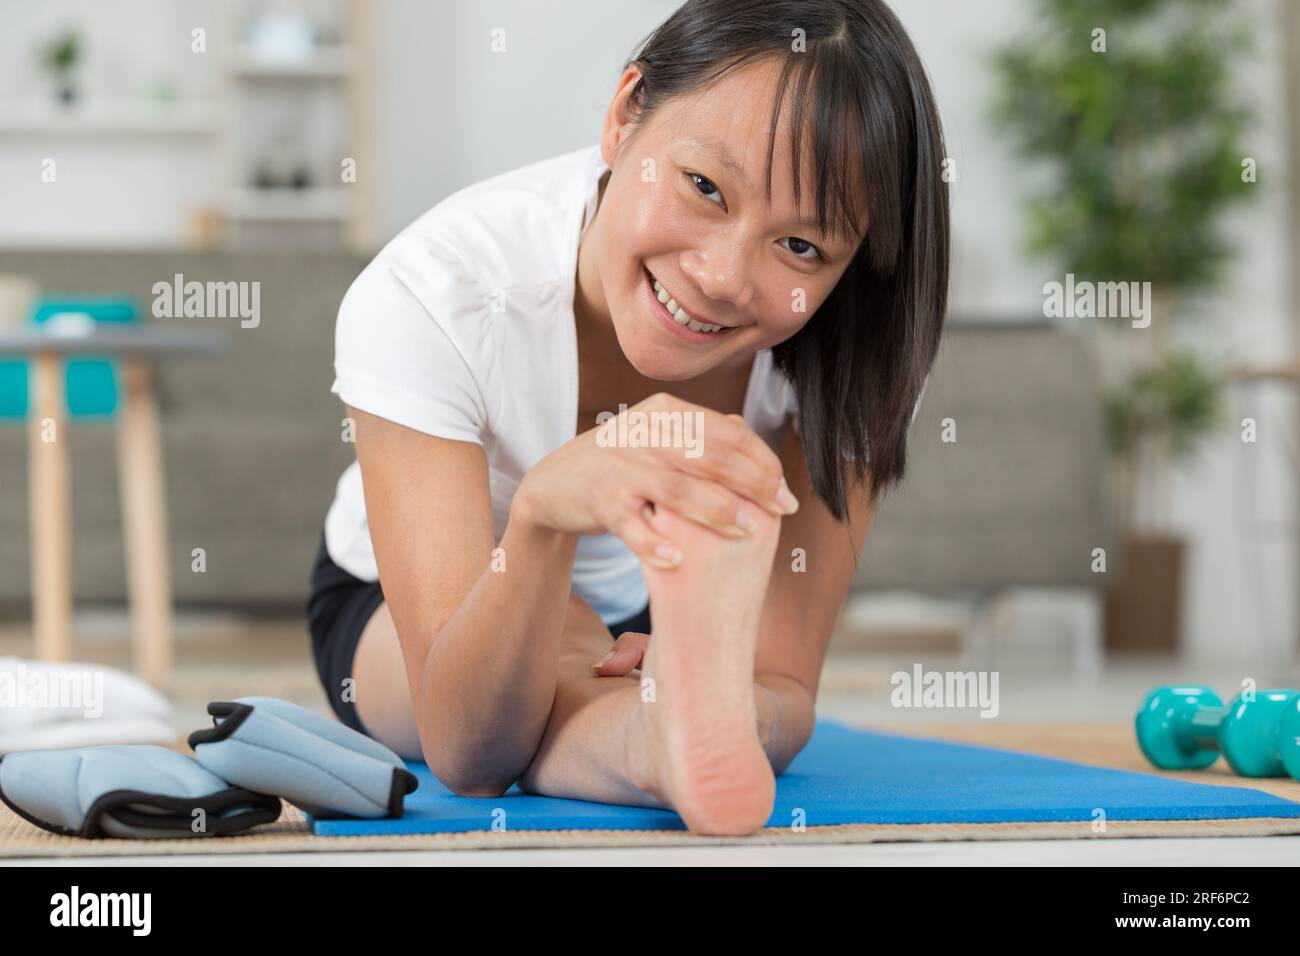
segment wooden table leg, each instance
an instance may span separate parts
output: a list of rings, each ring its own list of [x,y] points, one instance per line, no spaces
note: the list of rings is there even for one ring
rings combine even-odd
[[[72,656],[71,621],[70,511],[69,476],[64,390],[63,361],[57,352],[39,352],[30,361],[29,456],[29,495],[31,519],[31,565],[36,659],[44,661],[70,661]]]
[[[172,664],[171,588],[167,550],[165,499],[159,428],[150,367],[145,360],[124,360],[122,364],[119,434],[119,474],[132,620],[134,628],[135,668],[140,677],[159,685],[169,676]]]

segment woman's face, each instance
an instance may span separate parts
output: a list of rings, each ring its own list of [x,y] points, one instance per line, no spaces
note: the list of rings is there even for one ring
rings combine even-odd
[[[775,345],[794,335],[825,300],[852,259],[867,225],[860,217],[858,240],[820,233],[812,211],[816,193],[810,161],[803,161],[802,211],[795,209],[787,111],[783,111],[774,148],[771,207],[765,204],[764,183],[769,118],[779,63],[773,59],[738,68],[707,90],[666,101],[638,128],[627,123],[624,105],[639,75],[635,67],[626,70],[607,116],[602,138],[602,155],[611,172],[590,237],[599,289],[587,290],[589,300],[610,317],[624,356],[643,376],[660,381],[688,380],[715,368],[747,363],[756,351]],[[671,299],[661,304],[655,282]]]

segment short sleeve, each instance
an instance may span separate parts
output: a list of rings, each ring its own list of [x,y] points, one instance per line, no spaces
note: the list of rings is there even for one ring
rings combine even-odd
[[[488,416],[475,359],[479,343],[473,338],[476,327],[481,330],[485,302],[477,283],[455,256],[418,237],[403,235],[392,241],[359,275],[342,300],[335,328],[335,380],[331,389],[349,406],[433,436],[482,444]]]

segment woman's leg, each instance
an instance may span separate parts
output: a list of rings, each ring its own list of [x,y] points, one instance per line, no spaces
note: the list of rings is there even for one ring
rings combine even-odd
[[[567,626],[555,704],[538,754],[519,782],[522,787],[541,794],[633,804],[672,806],[694,831],[718,834],[744,834],[764,825],[771,813],[776,781],[764,746],[784,705],[781,693],[755,684],[754,666],[759,621],[779,531],[779,519],[764,515],[758,530],[741,540],[726,539],[661,509],[654,519],[655,527],[682,549],[686,560],[672,572],[645,568],[654,631],[642,673],[620,678],[595,677],[590,668],[602,653],[594,637],[599,620]]]
[[[353,659],[352,672],[357,692],[355,702],[357,714],[369,735],[407,759],[422,760],[423,754],[409,693],[405,662],[388,605],[384,601],[376,609],[363,630]],[[563,642],[571,658],[591,656],[585,671],[590,675],[590,663],[604,655],[611,648],[611,634],[600,619],[576,597],[571,597]]]
[[[362,632],[353,660],[351,672],[357,691],[355,706],[357,714],[369,735],[407,759],[422,760],[423,755],[409,694],[405,662],[388,605],[385,601],[376,608]],[[579,598],[571,597],[564,641],[565,647],[577,657],[594,654],[593,662],[611,649],[611,631]],[[628,625],[636,627],[635,619]]]
[[[406,759],[423,760],[422,751],[411,701],[405,663],[388,605],[385,601],[377,607],[362,632],[353,661],[352,669],[356,691],[355,705],[357,714],[368,734]]]
[[[529,792],[614,803],[673,807],[695,831],[721,834],[750,832],[767,822],[776,782],[764,748],[782,711],[802,703],[784,700],[781,691],[755,683],[754,664],[760,614],[779,532],[779,520],[763,514],[758,531],[741,540],[726,539],[661,509],[654,519],[658,528],[686,552],[682,566],[666,572],[644,569],[650,596],[653,635],[643,670],[626,677],[596,677],[591,667],[610,647],[610,633],[595,613],[576,597],[570,601],[564,629],[555,702],[541,746],[518,783]],[[421,751],[409,699],[402,656],[390,615],[382,605],[364,631],[354,662],[358,714],[369,733],[398,752],[418,758]],[[375,688],[399,688],[402,692],[376,692]]]

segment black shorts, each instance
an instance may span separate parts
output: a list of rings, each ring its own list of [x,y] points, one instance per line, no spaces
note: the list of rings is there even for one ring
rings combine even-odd
[[[380,583],[363,581],[341,568],[329,557],[323,534],[311,576],[307,615],[315,665],[329,704],[342,723],[363,733],[367,732],[359,720],[354,702],[342,698],[343,681],[351,676],[354,656],[365,626],[384,599]],[[613,638],[626,631],[650,633],[649,606],[624,622],[607,625]]]

